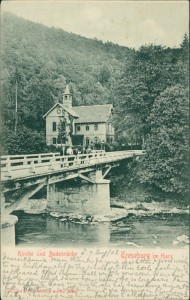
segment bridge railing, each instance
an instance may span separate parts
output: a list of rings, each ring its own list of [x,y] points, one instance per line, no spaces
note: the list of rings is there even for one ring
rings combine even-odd
[[[101,150],[95,150],[89,154],[69,155],[64,156],[60,156],[60,153],[44,153],[40,154],[20,155],[16,155],[2,156],[1,159],[1,174],[3,175],[7,174],[10,175],[12,171],[22,170],[27,169],[32,172],[34,172],[36,167],[41,168],[45,166],[48,167],[68,167],[73,165],[77,160],[77,163],[84,164],[89,160],[89,157],[96,157],[105,156],[105,151]]]
[[[88,165],[93,165],[95,164],[115,161],[136,155],[142,154],[141,151],[137,150],[135,151],[122,151],[112,152],[98,151],[94,151],[88,154],[68,155],[62,156],[58,153],[49,153],[25,155],[3,156],[1,158],[1,173],[2,181],[4,177],[20,177],[27,176],[31,173],[41,173],[59,170],[64,168],[67,169],[78,168]]]
[[[11,165],[12,166],[30,164],[31,162],[38,163],[45,163],[49,161],[49,160],[53,158],[54,159],[58,157],[62,157],[59,152],[55,152],[57,153],[47,153],[37,154],[21,155],[17,155],[1,156],[1,168],[7,167]],[[92,150],[92,154],[96,155],[105,153],[105,151],[103,150]],[[67,156],[62,156],[65,157],[69,157]],[[75,157],[74,154],[73,157]]]

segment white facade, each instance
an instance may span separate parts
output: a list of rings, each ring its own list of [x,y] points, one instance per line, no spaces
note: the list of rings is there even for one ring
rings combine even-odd
[[[73,133],[74,129],[74,119],[65,109],[60,106],[60,104],[58,104],[47,114],[46,119],[46,139],[47,145],[51,145],[52,144],[56,146],[57,145],[72,145],[71,137]],[[60,135],[65,136],[65,138],[61,137]]]
[[[63,104],[57,103],[43,116],[46,118],[46,137],[47,145],[53,145],[57,146],[66,145],[64,146],[72,145],[72,141],[74,141],[75,145],[80,145],[84,147],[89,146],[93,146],[98,144],[102,145],[106,143],[111,144],[114,140],[114,130],[111,119],[113,110],[112,105],[108,104],[104,105],[84,106],[72,107],[72,97],[70,94],[68,84],[63,95]]]
[[[106,123],[87,123],[85,124],[75,124],[75,135],[84,135],[84,146],[88,146],[88,145],[99,141],[103,141],[106,142]]]
[[[107,143],[105,142],[112,143],[114,140],[114,129],[111,123],[105,123],[89,123],[81,124],[79,123],[75,124],[75,135],[83,135],[84,137],[84,146],[87,146],[92,144],[93,143],[99,143],[97,142],[103,143]]]

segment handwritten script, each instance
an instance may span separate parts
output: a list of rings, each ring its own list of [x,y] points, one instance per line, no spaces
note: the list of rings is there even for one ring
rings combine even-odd
[[[188,299],[189,281],[188,268],[189,270],[187,251],[172,252],[161,250],[138,251],[131,249],[88,249],[67,250],[47,250],[39,251],[34,249],[29,251],[17,250],[13,250],[11,253],[3,251],[2,256],[2,272],[1,276],[2,292],[2,300],[14,299],[18,300],[27,299],[46,299],[79,299],[83,300],[88,299],[152,299]]]

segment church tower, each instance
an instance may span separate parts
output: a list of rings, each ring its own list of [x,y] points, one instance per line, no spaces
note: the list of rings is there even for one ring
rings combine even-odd
[[[63,105],[68,107],[71,108],[72,106],[72,95],[70,93],[68,84],[67,83],[65,90],[63,94]]]

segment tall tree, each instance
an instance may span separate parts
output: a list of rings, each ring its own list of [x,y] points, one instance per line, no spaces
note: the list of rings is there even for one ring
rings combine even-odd
[[[188,133],[189,129],[188,122],[188,89],[181,85],[175,85],[175,86],[167,88],[156,100],[153,106],[149,119],[151,125],[151,129],[148,137],[146,141],[146,155],[144,158],[141,170],[139,173],[140,181],[165,192],[180,194],[186,195],[188,188]]]
[[[159,46],[150,45],[148,46],[142,46],[134,55],[131,60],[127,60],[119,79],[115,91],[115,121],[116,131],[118,134],[118,139],[122,127],[124,128],[128,136],[128,140],[134,140],[134,136],[138,136],[138,139],[145,140],[150,130],[150,124],[148,119],[152,109],[155,100],[167,87],[184,82],[182,76],[183,72],[183,68],[179,64],[179,52],[174,49],[169,49]]]

